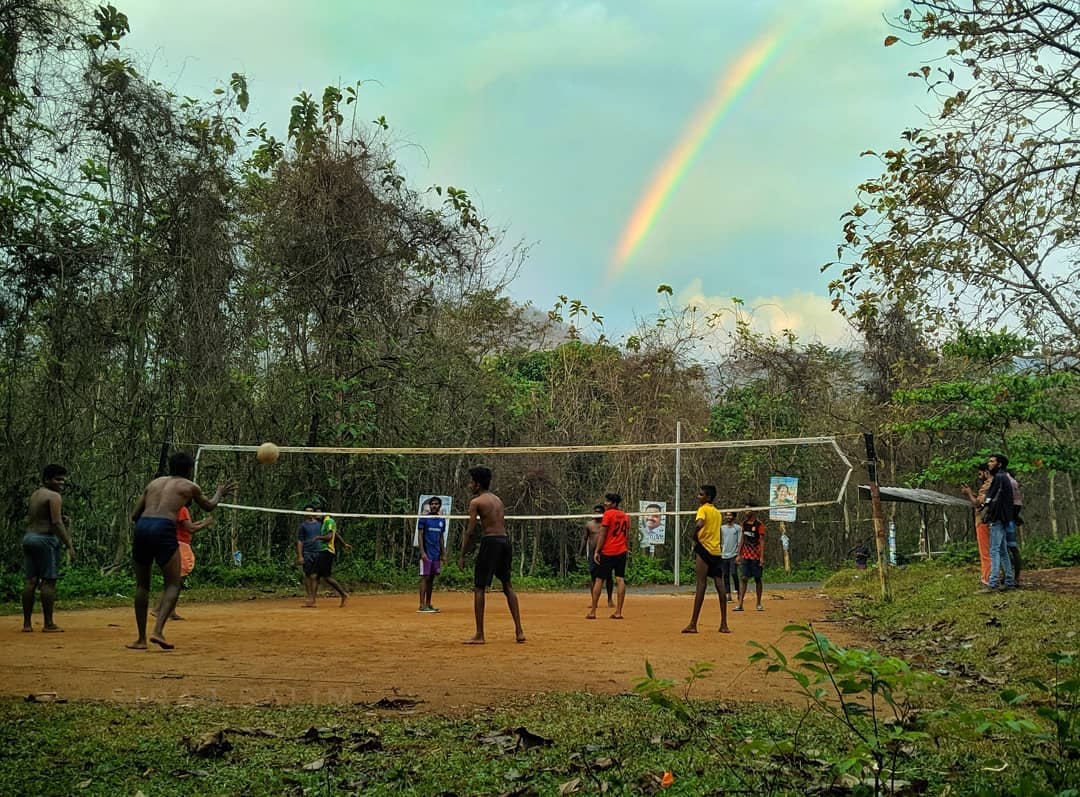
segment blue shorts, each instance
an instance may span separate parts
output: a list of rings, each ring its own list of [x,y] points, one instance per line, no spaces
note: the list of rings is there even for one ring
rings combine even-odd
[[[150,566],[155,560],[160,567],[164,567],[179,549],[176,533],[176,521],[168,518],[152,517],[139,517],[135,528],[132,551],[134,563],[141,566]]]
[[[22,548],[24,556],[24,574],[27,579],[39,579],[47,581],[56,581],[59,576],[59,561],[62,542],[55,534],[42,534],[34,532],[26,532],[22,540]]]
[[[761,582],[763,569],[760,560],[743,559],[741,566],[741,575],[744,580],[753,579]]]
[[[302,558],[303,562],[302,571],[307,576],[313,576],[318,574],[318,568],[319,564],[320,552],[304,550]]]

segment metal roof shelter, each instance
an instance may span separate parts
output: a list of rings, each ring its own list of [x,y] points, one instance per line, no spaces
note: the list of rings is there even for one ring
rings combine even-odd
[[[880,486],[879,490],[882,501],[902,502],[926,505],[939,505],[972,508],[971,503],[966,499],[932,490],[922,489]],[[859,493],[862,500],[870,500],[870,485],[859,485]]]
[[[933,490],[924,489],[879,486],[881,500],[900,503],[911,503],[919,506],[920,525],[919,538],[919,551],[913,555],[929,557],[933,554],[929,537],[927,506],[942,506],[942,522],[944,530],[943,544],[950,543],[948,516],[944,508],[950,507],[963,508],[973,512],[973,506],[967,499]],[[858,485],[861,500],[870,500],[870,485]]]

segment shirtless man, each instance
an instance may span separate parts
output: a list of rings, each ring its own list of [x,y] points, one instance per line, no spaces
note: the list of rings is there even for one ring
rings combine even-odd
[[[178,511],[191,500],[207,511],[213,511],[227,492],[235,490],[236,482],[219,484],[212,498],[206,497],[199,486],[193,482],[194,459],[189,455],[180,451],[169,458],[169,476],[156,477],[147,485],[131,517],[136,523],[133,545],[133,554],[136,583],[134,607],[138,638],[126,647],[133,649],[147,649],[146,629],[152,564],[156,561],[163,574],[164,586],[154,631],[148,639],[167,651],[175,647],[164,639],[163,628],[175,609],[180,587],[180,556],[176,532]]]
[[[42,478],[43,485],[35,490],[30,497],[26,532],[22,540],[24,559],[24,586],[22,594],[23,620],[23,632],[33,631],[31,622],[36,590],[40,588],[44,621],[43,632],[59,632],[63,630],[53,622],[56,583],[59,575],[59,552],[62,543],[66,548],[68,566],[75,559],[75,552],[67,526],[71,521],[61,513],[62,501],[60,493],[66,481],[67,469],[55,463],[44,467]]]
[[[470,501],[468,523],[464,536],[458,566],[464,570],[464,560],[478,519],[482,530],[480,546],[475,562],[474,579],[474,605],[476,632],[465,644],[485,644],[484,627],[485,593],[495,575],[499,578],[515,627],[516,642],[523,643],[526,639],[521,623],[518,599],[511,585],[512,552],[510,542],[505,530],[504,517],[504,505],[500,498],[490,491],[491,470],[485,467],[474,467],[469,470],[471,491],[475,497]]]
[[[601,519],[605,509],[603,505],[599,504],[593,507],[595,516],[585,523],[586,535],[586,554],[589,566],[590,582],[590,591],[592,586],[592,582],[595,578],[595,573],[598,566],[594,559],[598,539],[603,529]],[[613,600],[614,578],[610,573],[605,583],[607,595],[608,607],[613,608],[615,604]]]

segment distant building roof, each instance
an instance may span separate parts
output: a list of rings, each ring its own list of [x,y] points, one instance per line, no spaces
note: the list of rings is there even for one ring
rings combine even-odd
[[[882,501],[915,503],[919,504],[952,506],[972,508],[971,502],[964,498],[943,493],[934,490],[896,487],[880,486],[879,490]],[[859,485],[860,497],[864,500],[870,500],[870,485]]]

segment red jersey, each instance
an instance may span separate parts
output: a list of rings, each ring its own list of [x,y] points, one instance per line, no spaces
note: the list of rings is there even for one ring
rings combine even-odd
[[[185,522],[191,523],[191,516],[188,508],[185,506],[180,508],[177,518],[177,541],[182,543],[191,544],[192,540],[192,536],[191,531],[184,526]]]
[[[601,555],[614,556],[626,553],[628,548],[629,516],[619,508],[611,508],[606,510],[601,520],[601,524],[606,528],[606,535],[604,544],[600,551]]]
[[[765,525],[759,520],[744,521],[742,525],[742,532],[740,540],[739,555],[741,559],[761,562],[765,531]]]

